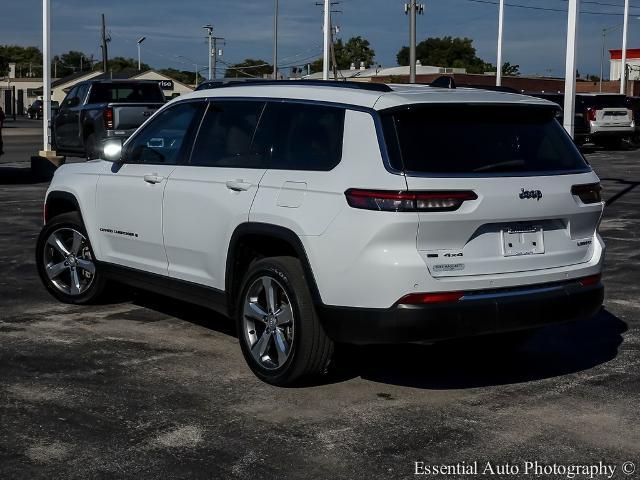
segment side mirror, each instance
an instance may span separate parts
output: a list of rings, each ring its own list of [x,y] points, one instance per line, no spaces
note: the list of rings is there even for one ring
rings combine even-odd
[[[121,161],[122,155],[122,139],[110,139],[105,142],[103,148],[103,155],[104,159],[112,162],[117,163]]]

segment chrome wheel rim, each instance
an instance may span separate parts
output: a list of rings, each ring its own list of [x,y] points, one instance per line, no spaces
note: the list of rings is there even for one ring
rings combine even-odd
[[[43,259],[45,272],[52,285],[61,292],[73,296],[79,296],[86,292],[92,284],[95,276],[95,264],[91,255],[88,240],[83,234],[72,228],[61,228],[51,233],[45,245]]]
[[[254,360],[265,369],[274,370],[282,367],[290,356],[294,338],[294,317],[291,302],[283,286],[272,277],[262,276],[255,280],[248,289],[244,300],[243,313],[243,331],[244,339]]]

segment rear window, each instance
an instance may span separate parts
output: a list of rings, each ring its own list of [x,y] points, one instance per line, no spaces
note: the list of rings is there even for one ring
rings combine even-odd
[[[413,106],[397,111],[382,113],[384,135],[392,167],[401,171],[440,175],[445,174],[523,174],[549,172],[588,171],[588,166],[570,138],[555,118],[555,109],[533,106],[516,106],[456,105],[439,105]]]
[[[150,83],[128,83],[106,84],[95,83],[91,89],[89,103],[129,102],[130,103],[164,103],[164,96],[158,85]]]

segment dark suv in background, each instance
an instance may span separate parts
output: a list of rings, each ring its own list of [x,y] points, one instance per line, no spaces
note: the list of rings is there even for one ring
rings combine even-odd
[[[165,97],[157,81],[103,80],[81,82],[70,90],[62,103],[59,110],[52,123],[52,133],[55,149],[62,154],[84,156],[88,159],[96,158],[105,139],[115,138],[126,139],[149,117],[165,103]]]

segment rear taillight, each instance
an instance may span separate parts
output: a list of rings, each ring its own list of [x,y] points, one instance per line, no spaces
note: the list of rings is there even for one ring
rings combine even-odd
[[[602,188],[599,182],[590,184],[574,185],[571,190],[572,195],[579,197],[582,203],[586,204],[601,203],[601,192]]]
[[[595,107],[591,107],[586,110],[587,115],[587,119],[590,121],[596,121],[596,114],[597,110]]]
[[[349,205],[354,208],[393,212],[436,211],[455,211],[466,201],[475,200],[479,197],[472,191],[430,191],[420,192],[350,189],[344,192]]]
[[[103,112],[103,116],[105,128],[108,129],[113,129],[114,127],[114,113],[112,108],[106,108]]]
[[[579,282],[581,286],[589,286],[599,284],[601,279],[601,275],[597,274],[599,275],[594,275],[586,277],[579,279]]]
[[[417,293],[409,294],[401,298],[397,303],[404,305],[418,305],[427,304],[444,303],[455,302],[459,300],[464,296],[464,292],[441,292],[439,293]]]

